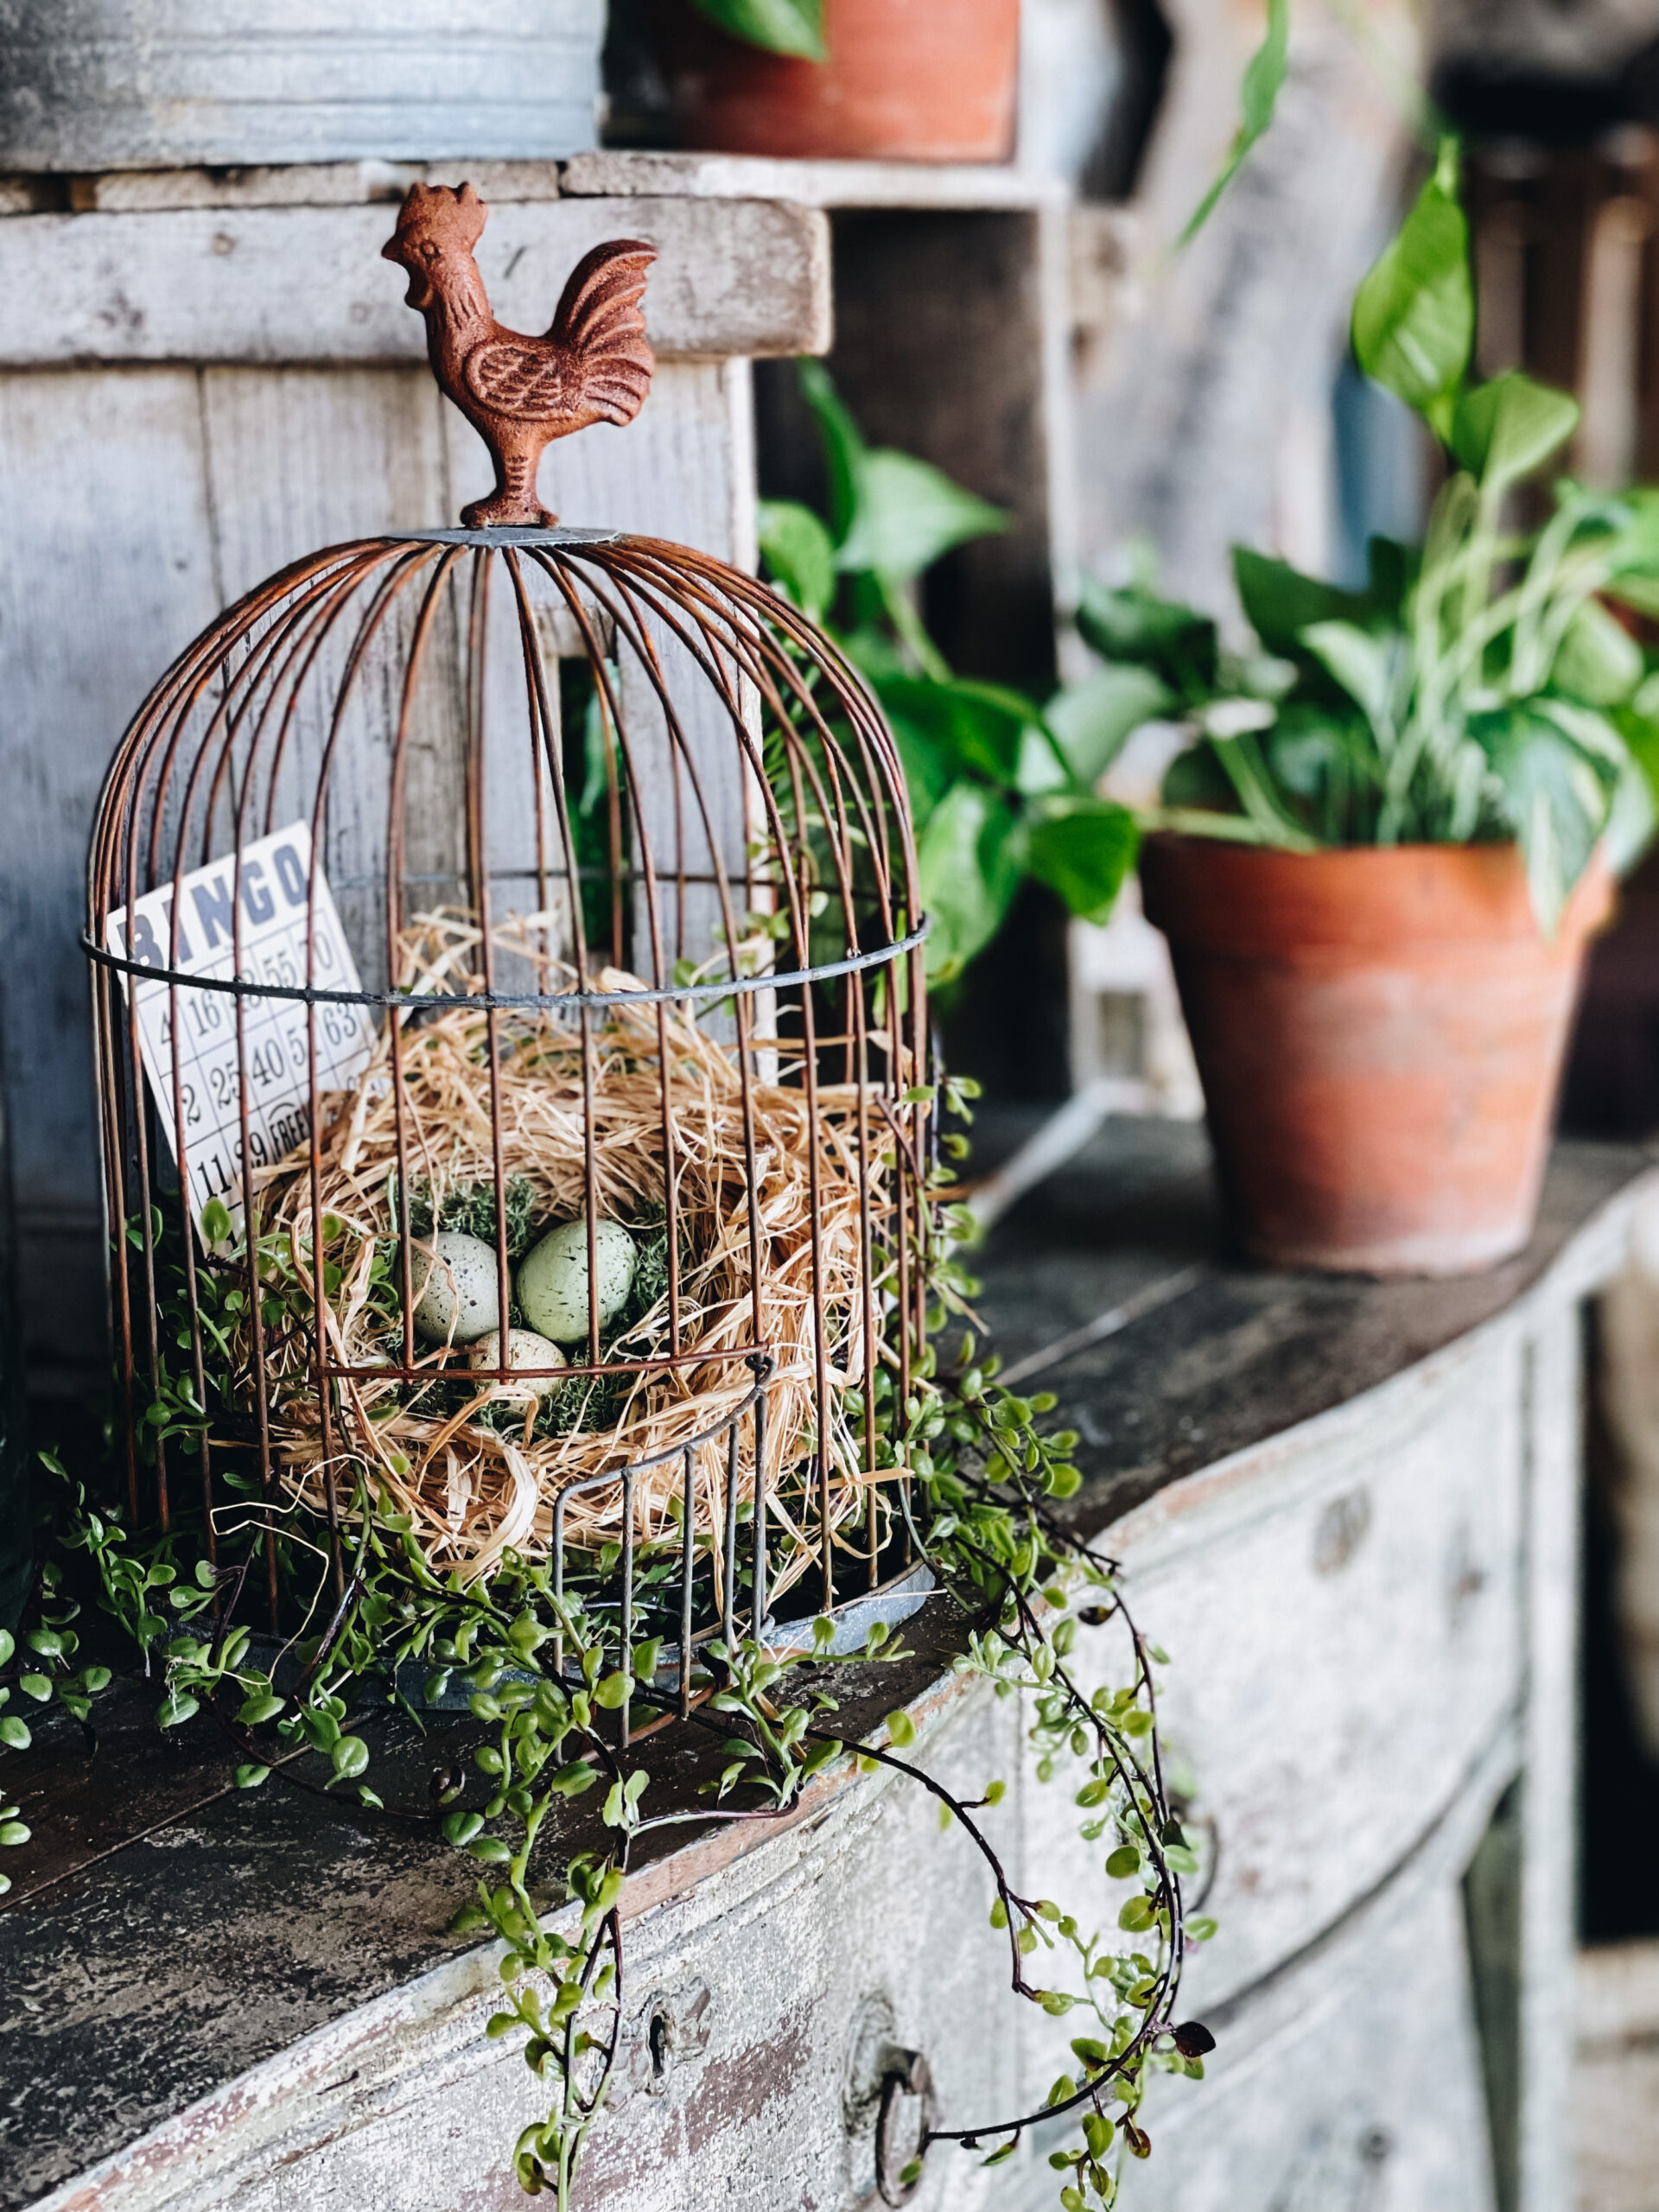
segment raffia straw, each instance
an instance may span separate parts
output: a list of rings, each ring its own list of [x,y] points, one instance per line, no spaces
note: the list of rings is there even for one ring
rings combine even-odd
[[[537,1557],[550,1547],[554,1498],[575,1483],[610,1473],[615,1481],[567,1503],[566,1542],[588,1550],[622,1537],[623,1468],[667,1452],[675,1455],[635,1478],[635,1538],[647,1543],[677,1533],[684,1447],[694,1444],[695,1527],[719,1554],[723,1537],[728,1438],[717,1428],[753,1388],[749,1204],[741,1072],[734,1055],[677,1009],[665,1013],[666,1082],[659,1054],[658,1008],[622,997],[589,1021],[594,1166],[601,1214],[626,1221],[663,1211],[664,1089],[681,1240],[680,1341],[697,1358],[626,1378],[626,1404],[612,1422],[560,1436],[537,1433],[537,1408],[527,1408],[523,1430],[506,1434],[475,1418],[492,1386],[486,1381],[455,1414],[426,1412],[403,1376],[341,1381],[333,1410],[335,1495],[349,1497],[362,1471],[387,1504],[405,1512],[432,1566],[481,1574],[509,1548]],[[878,1243],[894,1197],[891,1149],[872,1090],[821,1085],[816,1121],[802,1089],[751,1078],[762,1347],[775,1363],[767,1392],[765,1469],[770,1517],[781,1527],[775,1587],[804,1571],[817,1534],[816,1484],[808,1528],[804,1487],[817,1440],[811,1160],[816,1150],[832,1529],[846,1523],[874,1476],[839,1402],[866,1380],[860,1179]],[[330,1358],[357,1369],[403,1362],[402,1340],[366,1303],[373,1255],[396,1236],[397,1128],[389,1024],[356,1087],[321,1102],[321,1207],[340,1224],[324,1245],[339,1284],[323,1303]],[[537,1233],[586,1209],[586,1131],[580,1028],[542,1014],[499,1011],[497,1084],[503,1178],[534,1187]],[[401,1033],[404,1125],[412,1185],[429,1184],[435,1220],[447,1190],[494,1184],[491,1070],[486,1011],[461,998],[454,1010],[405,1021]],[[266,1347],[274,1438],[283,1481],[304,1504],[323,1510],[325,1444],[308,1332],[294,1326]],[[300,1284],[313,1297],[309,1150],[269,1169],[257,1185],[262,1233],[283,1232]],[[480,942],[470,920],[443,912],[420,918],[404,944],[404,988],[453,988]],[[535,962],[543,993],[575,988],[572,972],[538,952],[526,927],[512,925],[494,934],[500,949]],[[666,1294],[607,1353],[633,1359],[668,1350]],[[740,1499],[754,1493],[753,1421],[738,1425]],[[422,1375],[465,1373],[465,1351],[421,1352]],[[644,988],[633,976],[607,968],[596,988],[617,995]]]

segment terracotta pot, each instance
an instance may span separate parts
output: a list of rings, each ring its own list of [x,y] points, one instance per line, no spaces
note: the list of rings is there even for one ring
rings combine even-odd
[[[977,162],[1006,162],[1013,152],[1018,77],[1020,0],[825,0],[825,37],[830,60],[823,64],[771,54],[725,35],[683,0],[662,0],[658,11],[658,44],[684,144],[700,149],[789,157]]]
[[[1551,942],[1533,918],[1519,849],[1511,845],[1425,846],[1296,854],[1162,834],[1148,839],[1140,864],[1146,913],[1167,936],[1204,1089],[1223,1197],[1245,1251],[1271,1263],[1382,1274],[1452,1274],[1475,1271],[1520,1249],[1531,1233],[1548,1148],[1553,1108],[1587,938],[1611,909],[1611,878],[1598,861],[1579,886]]]

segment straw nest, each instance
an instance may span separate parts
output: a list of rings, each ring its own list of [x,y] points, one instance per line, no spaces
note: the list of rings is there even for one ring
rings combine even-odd
[[[555,1497],[592,1477],[616,1478],[566,1501],[565,1542],[591,1550],[623,1536],[623,1468],[654,1459],[633,1481],[635,1537],[646,1542],[677,1533],[685,1446],[694,1449],[695,1528],[720,1556],[730,1434],[720,1427],[755,1385],[744,1354],[756,1344],[743,1086],[737,1057],[679,1011],[620,997],[588,1023],[588,1116],[580,1026],[538,1013],[499,1012],[493,1087],[486,1011],[460,998],[454,1010],[406,1021],[401,1032],[403,1113],[411,1198],[430,1224],[460,1195],[486,1193],[493,1224],[493,1087],[499,1114],[501,1173],[528,1240],[586,1211],[588,1126],[601,1217],[660,1225],[666,1211],[665,1122],[678,1227],[680,1349],[697,1356],[669,1367],[571,1379],[549,1403],[500,1402],[494,1382],[467,1374],[466,1350],[417,1345],[415,1370],[404,1363],[391,1025],[356,1086],[322,1101],[320,1198],[324,1224],[324,1322],[332,1363],[397,1371],[338,1382],[325,1429],[314,1378],[313,1188],[308,1150],[277,1164],[258,1184],[259,1226],[292,1273],[296,1322],[267,1347],[274,1441],[286,1484],[305,1506],[326,1508],[328,1471],[342,1507],[364,1472],[385,1503],[407,1514],[431,1564],[479,1575],[511,1548],[533,1557],[550,1548]],[[778,1526],[775,1587],[804,1569],[818,1533],[816,1452],[819,1353],[814,1293],[814,1170],[831,1524],[842,1529],[873,1477],[842,1401],[865,1380],[867,1313],[874,1314],[879,1359],[886,1296],[880,1281],[865,1289],[863,1239],[892,1245],[896,1153],[873,1084],[820,1087],[815,1117],[802,1088],[751,1077],[760,1341],[772,1358],[763,1448],[769,1518]],[[461,988],[480,939],[472,924],[448,913],[422,917],[406,942],[402,984],[417,991]],[[664,1240],[662,1289],[644,1311],[626,1311],[602,1359],[633,1361],[670,1350]],[[506,930],[496,944],[535,963],[543,993],[575,988],[571,973]],[[740,1500],[754,1494],[754,1424],[747,1414],[736,1426]],[[596,986],[607,994],[643,990],[637,977],[607,968]],[[902,1088],[908,1070],[872,1071]]]

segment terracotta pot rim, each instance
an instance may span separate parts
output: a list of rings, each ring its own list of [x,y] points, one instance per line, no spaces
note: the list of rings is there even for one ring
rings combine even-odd
[[[1174,945],[1240,960],[1339,957],[1381,966],[1450,960],[1466,964],[1520,959],[1550,966],[1572,958],[1612,909],[1613,878],[1603,855],[1596,854],[1574,887],[1553,931],[1545,933],[1534,913],[1523,857],[1515,840],[1325,848],[1306,851],[1160,830],[1147,838],[1141,857],[1145,913]]]
[[[1478,855],[1518,858],[1519,843],[1516,837],[1459,841],[1405,841],[1391,845],[1360,844],[1299,849],[1226,836],[1160,828],[1146,833],[1143,846],[1168,845],[1196,852],[1201,849],[1244,859],[1270,861],[1276,863],[1394,862],[1408,856]]]

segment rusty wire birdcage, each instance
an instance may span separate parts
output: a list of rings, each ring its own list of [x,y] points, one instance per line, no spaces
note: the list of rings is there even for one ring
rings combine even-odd
[[[365,1515],[395,1510],[435,1569],[478,1575],[510,1549],[604,1581],[625,1638],[647,1618],[679,1648],[682,1702],[695,1638],[764,1625],[787,1582],[813,1611],[880,1585],[909,1557],[903,1474],[877,1442],[878,1372],[903,1401],[925,1330],[927,1042],[913,846],[895,745],[856,674],[796,608],[748,576],[683,547],[596,531],[489,528],[371,539],[317,554],[248,594],[180,658],[133,721],[110,770],[91,847],[88,893],[116,1351],[131,1516],[260,1523],[271,1624],[284,1618],[280,1557],[315,1547],[340,1592]],[[561,1245],[563,1326],[533,1337],[524,1261],[556,1226],[575,1224]]]

